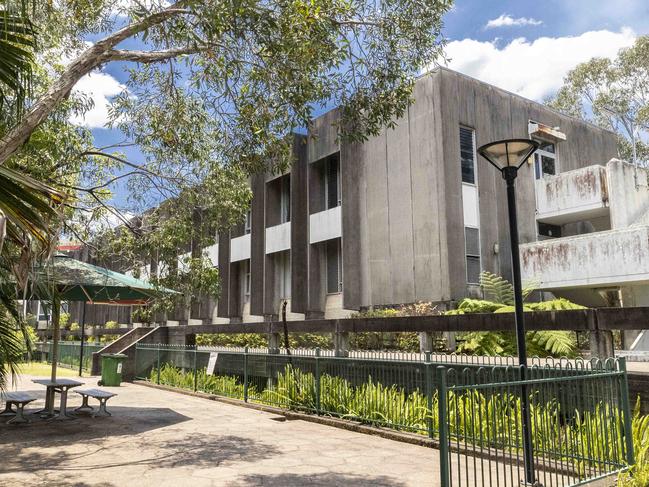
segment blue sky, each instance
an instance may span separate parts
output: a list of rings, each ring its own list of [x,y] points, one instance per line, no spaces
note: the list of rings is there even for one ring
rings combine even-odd
[[[567,71],[579,63],[595,56],[612,57],[621,48],[632,44],[636,36],[649,33],[649,0],[457,0],[453,10],[446,15],[444,33],[449,42],[447,49],[448,67],[541,102],[556,91]],[[121,141],[122,137],[117,131],[103,128],[110,98],[120,92],[127,77],[122,64],[114,63],[81,81],[76,88],[89,94],[95,101],[95,108],[78,122],[91,128],[98,147]],[[135,163],[142,162],[142,157],[137,149],[125,149],[127,156]],[[140,47],[131,41],[124,44],[124,48]]]

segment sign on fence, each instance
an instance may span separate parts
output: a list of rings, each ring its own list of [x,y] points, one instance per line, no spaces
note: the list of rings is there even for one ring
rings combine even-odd
[[[218,357],[218,352],[210,352],[210,354],[206,372],[207,372],[208,375],[214,375],[215,373],[216,366]]]

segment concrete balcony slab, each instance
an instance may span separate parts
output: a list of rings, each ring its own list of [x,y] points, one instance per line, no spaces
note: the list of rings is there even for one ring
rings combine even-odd
[[[553,239],[520,245],[522,276],[523,280],[536,282],[540,289],[558,289],[576,287],[600,287],[649,283],[649,226],[639,226],[623,229],[592,233],[576,236]]]
[[[563,173],[555,176],[545,177],[536,181],[537,221],[557,225],[606,216],[609,212],[609,204],[606,168],[598,165],[594,165]]]
[[[333,208],[310,215],[310,228],[309,241],[312,244],[340,237],[342,236],[342,224],[341,205]]]

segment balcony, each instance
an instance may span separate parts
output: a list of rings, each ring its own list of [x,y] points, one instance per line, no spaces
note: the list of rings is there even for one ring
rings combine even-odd
[[[532,281],[539,284],[539,289],[556,289],[576,287],[596,287],[649,283],[649,226],[638,226],[624,229],[598,232],[576,236],[553,239],[520,245],[522,275],[523,281]]]
[[[268,254],[288,250],[291,246],[291,223],[289,222],[284,223],[266,228],[265,251]]]
[[[241,236],[234,238],[230,240],[230,262],[232,263],[244,260],[250,259],[251,251],[251,234],[246,234]]]
[[[311,244],[342,237],[341,205],[336,207],[310,215],[310,228],[309,239]]]
[[[594,165],[563,173],[555,176],[545,177],[536,181],[537,221],[557,225],[597,218],[608,215],[609,211],[606,170],[604,166]]]

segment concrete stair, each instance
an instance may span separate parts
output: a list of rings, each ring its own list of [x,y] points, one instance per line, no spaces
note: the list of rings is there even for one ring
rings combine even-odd
[[[100,350],[93,353],[91,375],[101,375],[101,355],[107,353],[121,353],[134,357],[134,352],[136,344],[145,337],[156,337],[161,334],[159,329],[167,327],[155,327],[153,328],[139,327],[131,330],[106,346]],[[129,364],[125,364],[127,370]],[[128,374],[123,374],[123,376]]]

